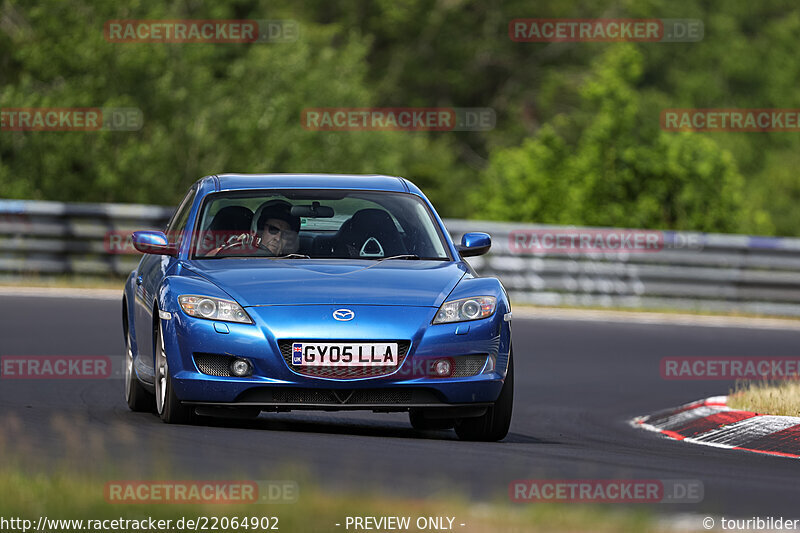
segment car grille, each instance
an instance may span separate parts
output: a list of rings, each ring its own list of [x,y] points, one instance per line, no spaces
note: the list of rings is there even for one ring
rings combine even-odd
[[[381,389],[373,390],[326,390],[304,389],[279,389],[272,393],[274,403],[284,403],[333,404],[407,404],[412,402],[412,390],[404,390]]]
[[[468,377],[476,375],[484,368],[487,359],[487,355],[480,355],[458,356],[452,358],[455,362],[453,371],[449,377],[457,378],[464,377]]]
[[[296,366],[292,364],[292,345],[296,342],[317,342],[317,340],[306,340],[295,339],[279,341],[279,348],[287,366],[297,373],[308,376],[335,379],[353,379],[384,376],[395,372],[404,362],[410,346],[410,341],[384,340],[338,340],[334,341],[345,343],[351,342],[355,343],[372,342],[378,343],[391,342],[398,344],[398,363],[393,366],[352,366],[348,367],[326,366],[315,366],[311,367]],[[330,339],[323,342],[332,342]]]
[[[200,372],[209,375],[224,377],[232,377],[229,367],[232,357],[223,355],[206,353],[193,353],[195,363]]]
[[[381,410],[396,408],[402,409],[407,406],[422,405],[440,405],[444,401],[435,390],[417,387],[348,389],[340,388],[334,389],[283,387],[268,386],[251,388],[244,391],[237,397],[235,403],[243,405],[256,405],[280,407],[285,405],[287,409],[352,407],[357,408],[364,406]]]

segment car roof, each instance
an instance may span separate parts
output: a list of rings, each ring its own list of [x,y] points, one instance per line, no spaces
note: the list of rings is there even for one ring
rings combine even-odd
[[[218,191],[260,189],[353,189],[401,192],[416,192],[416,188],[403,178],[383,175],[325,174],[282,174],[220,174],[215,176]]]

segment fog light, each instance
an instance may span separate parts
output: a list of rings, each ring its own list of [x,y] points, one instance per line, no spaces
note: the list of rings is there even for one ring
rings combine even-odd
[[[438,377],[445,377],[451,375],[452,371],[452,364],[450,360],[446,359],[439,359],[434,362],[433,367],[434,374]]]
[[[237,377],[244,377],[250,375],[252,371],[251,365],[249,361],[245,359],[239,359],[237,358],[232,361],[229,368],[232,374]]]

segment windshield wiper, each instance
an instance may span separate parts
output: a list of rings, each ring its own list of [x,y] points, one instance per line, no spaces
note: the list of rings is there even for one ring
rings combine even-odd
[[[397,259],[418,260],[422,259],[418,255],[414,254],[400,254],[402,255],[398,255],[386,257],[377,260],[380,262],[381,261]]]
[[[399,255],[385,257],[378,260],[379,261],[398,259],[413,260],[439,260],[437,261],[447,260],[447,258],[435,257],[421,257],[415,254],[403,254]]]
[[[211,259],[234,258],[255,258],[278,259],[310,259],[311,257],[307,255],[294,253],[280,256],[249,255],[237,254],[219,254],[212,256],[195,256],[194,259]]]
[[[280,256],[276,256],[270,258],[272,259],[310,259],[311,257],[304,254],[292,253],[284,255]]]

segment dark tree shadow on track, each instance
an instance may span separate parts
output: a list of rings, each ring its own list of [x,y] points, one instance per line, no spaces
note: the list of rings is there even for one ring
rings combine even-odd
[[[327,434],[332,435],[344,435],[422,440],[459,441],[456,433],[452,430],[417,430],[400,422],[390,421],[347,420],[337,419],[328,421],[316,418],[312,420],[305,419],[273,418],[270,413],[253,419],[247,418],[243,419],[205,416],[199,417],[193,427],[201,427],[286,432]],[[499,443],[520,444],[559,444],[558,441],[543,439],[517,432],[511,432]],[[153,423],[161,423],[154,415]]]
[[[381,437],[416,439],[445,440],[458,440],[455,432],[451,430],[429,431],[418,431],[410,427],[404,427],[396,423],[342,420],[328,421],[299,419],[295,420],[275,419],[263,415],[255,419],[232,419],[212,417],[202,417],[196,424],[200,426],[271,431],[281,431],[288,432]]]

